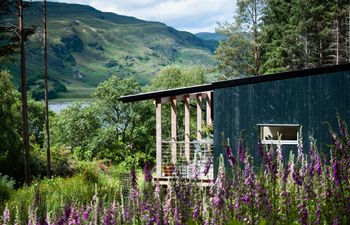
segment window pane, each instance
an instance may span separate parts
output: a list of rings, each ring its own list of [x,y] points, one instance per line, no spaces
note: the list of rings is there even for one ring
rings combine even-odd
[[[290,140],[297,141],[298,139],[298,135],[299,125],[259,125],[260,131],[260,139],[263,140],[278,140],[278,135],[281,135],[281,141],[286,140]]]

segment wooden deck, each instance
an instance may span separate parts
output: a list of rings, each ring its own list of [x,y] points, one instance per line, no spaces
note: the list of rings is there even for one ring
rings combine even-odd
[[[198,186],[205,187],[209,187],[213,184],[213,180],[209,179],[199,179],[195,181],[195,180],[188,178],[180,178],[181,181],[186,182],[192,182],[198,185]],[[173,176],[169,176],[167,177],[154,177],[154,182],[160,183],[158,184],[162,186],[167,186],[176,179],[178,179],[177,177]]]

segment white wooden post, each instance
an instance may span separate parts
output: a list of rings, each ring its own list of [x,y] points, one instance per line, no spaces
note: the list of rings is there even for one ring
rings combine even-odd
[[[207,92],[206,95],[206,124],[207,126],[211,126],[212,124],[212,107],[211,92]]]
[[[162,104],[161,103],[161,99],[156,99],[156,172],[158,177],[161,177],[162,163],[162,117],[162,112],[161,108]]]
[[[185,109],[185,118],[184,122],[185,128],[185,157],[188,163],[190,163],[190,99],[189,95],[185,95],[184,97]]]
[[[198,94],[197,97],[197,140],[200,142],[202,139],[202,98],[201,94]]]
[[[177,147],[176,143],[177,139],[177,104],[176,97],[171,97],[171,139],[172,143],[171,148],[171,159],[173,164],[176,164],[177,158]]]
[[[206,126],[209,127],[207,126],[211,126],[213,125],[212,122],[212,105],[211,92],[207,92],[206,95]],[[208,153],[211,153],[212,149],[211,148],[211,143],[208,143],[207,146]]]

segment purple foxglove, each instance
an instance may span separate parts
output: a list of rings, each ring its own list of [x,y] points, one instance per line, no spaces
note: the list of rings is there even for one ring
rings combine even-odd
[[[265,157],[265,153],[264,146],[261,142],[260,140],[258,143],[258,151],[259,155],[263,160]]]
[[[302,184],[302,179],[299,172],[298,168],[294,165],[292,176],[293,179],[295,183],[299,185],[300,187]]]
[[[280,144],[278,144],[277,149],[278,159],[280,163],[283,163],[283,158],[282,149],[282,145]]]
[[[314,224],[318,225],[319,223],[320,225],[321,217],[321,203],[322,202],[318,201],[317,206],[315,213],[316,219]]]
[[[244,182],[246,186],[251,187],[255,182],[255,178],[254,174],[252,170],[249,162],[247,162],[245,166],[244,173]]]
[[[341,151],[343,150],[343,146],[338,137],[337,134],[333,133],[332,136],[334,142],[337,149]]]
[[[236,160],[234,156],[233,155],[232,150],[228,145],[225,150],[226,150],[226,155],[229,163],[232,168],[236,163]]]
[[[152,183],[152,173],[150,165],[147,161],[144,166],[144,170],[142,171],[144,171],[144,175],[145,181],[150,183],[151,181]]]
[[[332,163],[333,174],[334,182],[337,186],[339,186],[341,182],[341,176],[339,167],[339,163],[337,159],[335,158],[333,158]]]
[[[339,218],[337,217],[335,217],[333,221],[333,225],[340,225]]]
[[[290,162],[288,162],[285,168],[283,176],[283,182],[286,183],[289,175],[290,173]]]
[[[132,188],[136,188],[137,184],[137,179],[136,172],[134,167],[132,167],[130,171],[131,186]]]
[[[197,219],[198,221],[199,215],[200,208],[199,210],[200,207],[197,205],[196,205],[193,212],[193,218],[196,222]]]
[[[83,212],[83,216],[84,220],[87,220],[89,218],[91,209],[90,206],[87,206]]]
[[[345,126],[342,120],[341,119],[339,114],[337,112],[337,119],[339,132],[342,137],[345,137]]]
[[[323,174],[322,173],[322,166],[320,157],[317,153],[316,155],[315,164],[316,173],[319,175]]]
[[[209,157],[207,157],[207,159],[205,163],[204,170],[205,171],[203,171],[205,176],[207,176],[208,172],[209,172],[211,164],[211,158]]]
[[[240,161],[240,162],[244,163],[245,157],[245,152],[243,146],[243,141],[241,138],[239,141],[238,149],[238,153]]]
[[[7,204],[3,212],[3,219],[5,224],[9,222],[10,220],[10,209],[9,211]]]
[[[299,216],[298,222],[303,225],[307,225],[308,223],[309,212],[308,211],[306,207],[306,204],[305,203],[301,203],[298,207],[298,218]]]

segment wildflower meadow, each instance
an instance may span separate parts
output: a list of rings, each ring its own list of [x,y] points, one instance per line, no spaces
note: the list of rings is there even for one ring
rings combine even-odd
[[[213,184],[208,187],[201,187],[197,181],[198,174],[207,171],[199,171],[199,167],[193,166],[193,179],[184,179],[175,171],[174,176],[169,179],[170,185],[164,187],[153,181],[150,163],[145,163],[142,181],[138,180],[135,169],[131,169],[130,174],[131,179],[130,188],[127,193],[117,190],[113,193],[100,192],[101,188],[95,184],[95,191],[91,201],[85,204],[79,204],[75,202],[61,202],[56,210],[49,211],[46,204],[47,200],[37,189],[32,205],[25,207],[18,202],[8,203],[3,211],[1,219],[2,224],[151,224],[321,224],[350,224],[350,138],[345,123],[339,119],[338,123],[339,127],[338,131],[330,130],[333,143],[330,147],[329,155],[319,152],[315,141],[310,143],[310,149],[304,149],[301,141],[298,146],[297,155],[290,154],[289,159],[283,159],[282,145],[258,145],[261,165],[254,165],[252,158],[243,147],[243,139],[236,148],[225,146],[225,155],[221,155],[218,161],[217,176]]]

